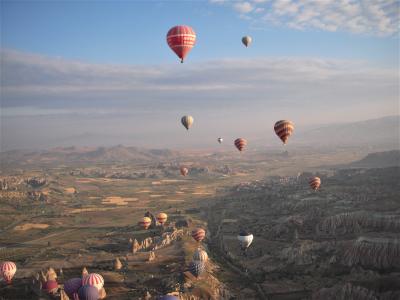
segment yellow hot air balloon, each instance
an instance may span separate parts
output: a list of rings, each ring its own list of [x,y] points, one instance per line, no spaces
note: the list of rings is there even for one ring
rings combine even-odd
[[[168,217],[166,213],[160,212],[157,216],[157,218],[156,216],[158,222],[162,225],[166,222]]]
[[[194,121],[193,117],[189,115],[188,115],[181,117],[181,122],[186,129],[189,130],[189,129],[192,125]]]
[[[150,226],[152,221],[151,218],[147,217],[143,217],[139,222],[139,224],[143,229],[147,230]]]

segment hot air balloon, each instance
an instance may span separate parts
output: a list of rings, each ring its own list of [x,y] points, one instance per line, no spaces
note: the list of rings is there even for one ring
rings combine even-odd
[[[45,282],[45,283],[42,287],[42,289],[47,291],[48,293],[52,294],[56,292],[57,292],[58,288],[58,284],[56,280],[49,280]]]
[[[160,212],[157,216],[157,221],[162,225],[167,221],[167,217],[168,217],[166,213],[161,212],[161,214]]]
[[[242,138],[239,138],[234,141],[234,144],[236,147],[240,152],[243,151],[247,144],[247,141],[246,140]]]
[[[223,138],[220,137],[216,140],[221,144],[223,142]]]
[[[206,251],[201,249],[202,248],[198,248],[198,250],[197,248],[193,255],[193,261],[198,261],[207,262],[208,258],[208,255]]]
[[[147,217],[143,217],[139,222],[139,224],[143,229],[147,230],[150,226],[152,221],[151,218]]]
[[[74,278],[67,280],[64,284],[64,290],[66,294],[67,294],[69,298],[74,299],[74,294],[77,294],[79,289],[82,285],[82,279],[80,278]]]
[[[249,36],[245,36],[243,37],[242,38],[242,42],[246,47],[250,46],[250,45],[252,42],[252,38]]]
[[[83,286],[87,285],[96,287],[99,292],[103,287],[104,285],[104,280],[102,276],[100,274],[94,273],[90,273],[82,278],[82,284]]]
[[[280,120],[275,123],[274,128],[276,135],[281,139],[284,144],[286,144],[288,139],[292,134],[294,129],[294,123],[288,120]]]
[[[321,184],[321,179],[318,177],[314,177],[310,179],[309,182],[310,187],[314,190],[318,190]]]
[[[188,168],[184,167],[181,167],[180,170],[182,176],[187,176],[188,172],[189,172]]]
[[[17,270],[16,264],[15,263],[10,261],[5,261],[7,262],[3,262],[0,266],[0,273],[5,281],[9,284],[12,282],[12,278],[13,278]]]
[[[79,300],[97,300],[100,298],[99,291],[95,286],[88,285],[84,285],[78,290]]]
[[[181,60],[181,63],[183,63],[185,58],[195,44],[196,39],[196,35],[194,31],[191,27],[184,25],[179,25],[181,26],[176,26],[172,28],[168,31],[166,39],[169,46],[176,54]]]
[[[189,129],[192,125],[194,121],[193,117],[189,115],[188,115],[181,117],[181,122],[186,129],[189,130]]]
[[[205,263],[200,261],[192,261],[189,266],[189,271],[196,277],[198,277],[204,272],[205,268]]]
[[[239,241],[240,245],[242,249],[242,250],[246,250],[251,244],[253,240],[253,235],[245,231],[241,231],[237,237],[237,238]]]
[[[192,236],[197,242],[201,242],[205,237],[206,233],[204,229],[200,228],[197,228],[192,231]]]

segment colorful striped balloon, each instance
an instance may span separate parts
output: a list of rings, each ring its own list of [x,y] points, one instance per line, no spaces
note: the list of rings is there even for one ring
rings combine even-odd
[[[319,189],[319,188],[321,184],[321,179],[318,177],[314,177],[309,180],[309,184],[312,189],[315,190]]]
[[[139,224],[143,229],[147,230],[150,226],[152,221],[151,218],[147,217],[143,217],[139,222]]]
[[[234,144],[236,147],[240,152],[243,151],[247,144],[247,141],[246,140],[242,138],[239,138],[234,141]]]
[[[192,236],[197,242],[201,242],[205,237],[206,233],[204,229],[200,228],[197,228],[192,231]]]
[[[285,145],[287,142],[288,138],[292,135],[294,128],[294,123],[288,120],[279,120],[281,121],[277,121],[274,126],[274,130],[277,135],[282,141]]]
[[[161,214],[160,212],[157,216],[157,221],[162,225],[166,222],[168,217],[166,213],[161,212]]]
[[[4,261],[0,266],[0,272],[4,280],[9,284],[12,282],[12,278],[13,278],[17,270],[16,264],[14,262],[8,261]]]
[[[207,262],[208,260],[208,255],[206,251],[200,248],[197,248],[193,255],[193,261],[198,261]]]
[[[205,270],[206,265],[205,264],[204,262],[198,261],[192,261],[189,266],[189,270],[195,277],[199,277]]]
[[[82,278],[82,284],[83,286],[87,285],[96,287],[99,291],[103,288],[104,284],[104,280],[102,276],[100,274],[94,273],[90,273]]]
[[[184,25],[179,25],[181,26],[176,26],[170,29],[167,34],[166,38],[169,46],[176,54],[181,60],[181,63],[183,63],[185,58],[194,46],[196,41],[196,34],[192,28],[188,26]]]

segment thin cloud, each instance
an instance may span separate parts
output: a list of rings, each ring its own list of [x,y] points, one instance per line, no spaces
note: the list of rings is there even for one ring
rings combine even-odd
[[[262,98],[271,99],[287,97],[288,91],[295,92],[293,97],[307,98],[311,91],[315,94],[323,94],[333,89],[338,92],[349,93],[346,101],[357,100],[357,95],[380,94],[394,99],[395,95],[388,96],[396,88],[397,72],[391,69],[370,67],[367,63],[344,60],[309,58],[263,58],[241,59],[225,59],[188,65],[183,71],[171,65],[148,66],[92,64],[19,52],[5,49],[1,53],[2,59],[2,80],[1,85],[3,106],[23,106],[52,101],[67,105],[90,99],[95,107],[97,101],[113,102],[119,99],[139,99],[136,101],[150,101],[154,98],[173,99],[184,92],[186,98],[191,99],[227,97],[240,102],[243,95],[248,99],[256,99],[266,93]]]
[[[233,8],[238,12],[242,14],[245,14],[250,12],[254,9],[253,5],[249,2],[240,2],[233,4]]]
[[[356,34],[366,34],[378,36],[388,36],[396,34],[399,28],[399,2],[396,0],[381,0],[373,1],[351,0],[312,0],[308,1],[296,0],[273,0],[269,1],[257,0],[253,0],[251,3],[246,1],[234,2],[228,2],[220,3],[232,8],[239,13],[241,18],[246,14],[247,19],[252,21],[257,27],[266,26],[288,27],[297,30],[318,30],[334,32],[339,31],[350,32]]]

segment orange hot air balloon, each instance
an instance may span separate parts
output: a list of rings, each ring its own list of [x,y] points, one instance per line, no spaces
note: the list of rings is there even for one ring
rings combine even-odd
[[[314,177],[309,180],[309,184],[312,189],[315,190],[319,189],[319,188],[321,184],[321,179],[318,177]]]
[[[147,217],[143,217],[139,222],[139,224],[143,229],[147,230],[150,226],[152,221],[151,218]]]
[[[160,212],[157,216],[157,221],[162,225],[166,222],[168,217],[166,213],[161,212],[161,214]]]
[[[205,237],[206,233],[204,229],[200,228],[197,228],[192,231],[192,236],[197,242],[201,242]]]
[[[172,28],[168,31],[166,38],[169,46],[181,60],[181,63],[183,63],[185,58],[194,46],[196,41],[196,34],[194,30],[189,26],[184,25],[180,25]]]
[[[284,144],[286,144],[288,139],[292,134],[294,129],[294,123],[288,120],[279,120],[281,121],[277,121],[274,126],[274,130],[277,136],[281,139]]]
[[[236,147],[240,152],[243,151],[247,144],[247,141],[246,140],[242,138],[239,138],[234,141],[234,144]]]
[[[8,261],[6,261],[0,264],[0,273],[5,281],[9,284],[11,284],[13,278],[17,270],[16,264],[14,262]]]
[[[188,172],[189,172],[188,168],[184,167],[181,167],[180,170],[182,176],[187,176]]]

